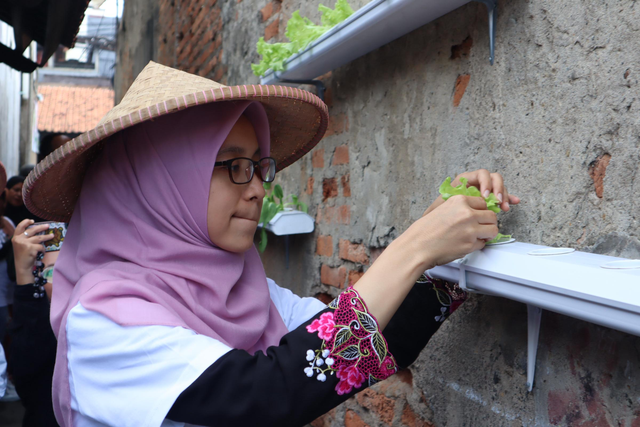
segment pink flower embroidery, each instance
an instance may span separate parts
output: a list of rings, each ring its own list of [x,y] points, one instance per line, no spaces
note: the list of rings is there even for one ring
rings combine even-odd
[[[368,385],[373,385],[398,371],[395,360],[388,350],[386,341],[379,331],[376,319],[368,313],[368,309],[354,288],[349,288],[328,306],[335,311],[326,311],[305,328],[310,333],[317,332],[319,338],[323,340],[321,348],[317,350],[307,350],[306,359],[310,365],[303,370],[308,377],[316,375],[319,381],[324,382],[331,375],[336,375],[338,382],[335,388],[338,395],[344,395],[362,387],[368,377]]]
[[[342,395],[350,393],[352,390],[352,386],[346,381],[339,381],[335,389],[338,395]]]
[[[340,379],[348,382],[348,384],[354,387],[359,388],[365,380],[365,376],[359,370],[356,365],[342,365],[338,370],[335,375]]]
[[[332,312],[326,312],[321,315],[319,319],[315,319],[311,324],[306,327],[307,331],[311,333],[318,331],[318,338],[325,340],[332,340],[335,329],[334,326],[335,326],[334,317]]]

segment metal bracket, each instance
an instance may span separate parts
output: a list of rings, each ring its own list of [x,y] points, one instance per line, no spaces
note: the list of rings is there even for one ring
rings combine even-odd
[[[316,87],[317,95],[324,103],[324,96],[326,88],[323,82],[319,80],[293,80],[281,79],[278,72],[274,73],[280,83],[291,84],[302,84],[313,85]]]
[[[497,0],[474,0],[480,2],[486,5],[488,12],[489,31],[490,43],[490,56],[489,58],[491,66],[494,64],[495,52],[495,42],[496,30],[495,26],[497,21]]]
[[[527,388],[530,393],[533,387],[535,372],[536,359],[539,337],[542,309],[533,305],[527,304],[528,320],[528,330],[527,375]]]

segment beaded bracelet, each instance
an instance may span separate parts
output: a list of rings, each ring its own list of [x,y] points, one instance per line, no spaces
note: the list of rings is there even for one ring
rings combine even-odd
[[[44,253],[40,252],[36,257],[36,261],[33,268],[32,273],[34,277],[34,281],[33,285],[34,287],[34,291],[33,298],[41,298],[46,296],[44,286],[47,282],[42,273],[44,267],[44,263],[42,261],[44,257]]]

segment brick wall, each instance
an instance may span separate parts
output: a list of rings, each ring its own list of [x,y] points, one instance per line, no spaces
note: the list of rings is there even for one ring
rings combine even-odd
[[[285,193],[299,195],[316,221],[316,232],[289,238],[289,268],[285,268],[285,238],[270,235],[268,248],[262,258],[268,275],[281,285],[328,302],[350,284],[355,283],[393,239],[417,219],[436,196],[438,185],[446,176],[481,167],[498,170],[508,179],[510,192],[523,196],[523,204],[500,217],[500,229],[522,241],[640,259],[640,228],[637,222],[638,167],[640,149],[638,88],[640,64],[640,9],[631,2],[553,2],[546,0],[511,0],[499,3],[495,66],[489,66],[486,7],[475,1],[322,77],[331,118],[327,136],[305,157],[277,175]],[[497,298],[472,296],[440,329],[410,369],[366,391],[312,423],[316,426],[474,426],[595,425],[640,426],[640,338],[549,312],[543,314],[534,391],[526,392],[526,306]],[[148,58],[230,84],[258,83],[248,64],[259,60],[254,48],[259,37],[282,42],[287,21],[295,10],[319,22],[318,3],[334,6],[332,0],[128,0],[118,44],[117,91],[121,96]],[[348,0],[356,10],[369,0]]]

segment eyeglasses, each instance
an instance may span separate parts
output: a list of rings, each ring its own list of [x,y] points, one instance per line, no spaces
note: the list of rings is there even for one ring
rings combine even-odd
[[[259,175],[263,182],[271,182],[275,179],[276,169],[276,160],[268,156],[257,161],[247,158],[241,157],[219,162],[215,162],[214,167],[219,167],[223,166],[228,169],[230,180],[235,184],[246,184],[252,180],[256,169],[259,171]]]

